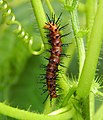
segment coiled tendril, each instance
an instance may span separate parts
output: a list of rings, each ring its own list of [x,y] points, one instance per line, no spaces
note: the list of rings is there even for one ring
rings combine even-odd
[[[32,49],[33,41],[33,37],[28,34],[24,29],[20,23],[20,22],[17,21],[14,14],[11,9],[8,5],[6,1],[2,0],[0,0],[0,11],[4,11],[2,16],[6,19],[7,19],[6,22],[8,25],[15,25],[16,27],[16,29],[14,31],[19,37],[23,39],[23,40],[28,46],[31,53],[35,55],[38,55],[42,53],[44,49],[44,45],[42,42],[41,47],[39,51],[36,51]]]

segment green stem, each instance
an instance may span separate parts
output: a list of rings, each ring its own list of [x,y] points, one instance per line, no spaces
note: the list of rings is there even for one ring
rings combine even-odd
[[[90,116],[90,120],[94,120],[93,116],[94,118],[94,105],[95,107],[94,100],[94,95],[91,91],[90,93],[89,98],[89,104]]]
[[[82,111],[82,116],[84,119],[85,120],[90,120],[90,113],[89,109],[90,111],[89,104],[89,95],[87,98],[81,99],[82,101],[81,100],[82,104],[82,107],[81,105]]]
[[[87,43],[90,39],[90,37],[91,31],[93,26],[94,20],[95,15],[97,6],[97,0],[86,0],[86,20],[87,24],[86,22],[88,31],[87,38]]]
[[[61,103],[61,107],[62,107],[66,106],[69,100],[75,91],[77,86],[78,85],[74,84],[73,87],[71,87],[69,91],[63,100],[62,105]]]
[[[51,13],[55,13],[54,10],[51,5],[50,0],[46,0],[46,2]]]
[[[103,120],[103,104],[102,104],[97,111],[94,117],[94,120]]]
[[[79,79],[81,74],[84,63],[85,57],[85,51],[83,39],[80,37],[78,37],[78,33],[80,30],[78,18],[77,10],[75,9],[77,9],[77,5],[78,1],[76,0],[69,1],[65,0],[65,6],[68,11],[69,12],[70,12],[72,27],[73,31],[76,42],[78,48],[78,52],[79,56],[78,54],[79,58],[79,75],[78,79]]]
[[[85,8],[86,10],[85,5],[86,4],[84,4],[80,2],[79,1],[78,10],[80,12],[85,12]]]
[[[87,54],[84,65],[81,76],[80,77],[80,81],[78,85],[77,92],[77,94],[81,97],[85,97],[89,95],[90,90],[92,83],[92,82],[94,78],[95,73],[98,61],[100,51],[102,42],[103,30],[103,19],[102,21],[103,13],[103,0],[99,0],[99,3],[96,16],[95,19],[92,31],[91,30],[90,40],[87,50]]]
[[[45,32],[43,28],[45,24],[46,20],[46,19],[43,7],[41,1],[42,0],[31,0],[31,2],[35,16],[38,24],[40,33],[43,41],[45,44],[47,41],[47,39],[45,39],[45,35],[44,32]]]
[[[103,92],[98,91],[95,93],[99,96],[103,97]]]
[[[72,26],[75,38],[77,44],[79,57],[79,77],[80,77],[84,63],[85,57],[85,50],[83,40],[84,39],[80,38],[76,37],[76,36],[80,29],[79,26],[77,15],[77,11],[75,10],[74,10],[69,14],[71,14],[71,18]]]
[[[93,120],[94,114],[94,95],[91,91],[89,95],[87,98],[82,99],[82,104],[83,102],[82,107],[82,115],[85,120]]]
[[[0,103],[0,113],[7,116],[18,119],[23,120],[55,120],[53,119],[58,120],[58,119],[61,120],[71,118],[73,115],[73,111],[69,111],[65,108],[61,111],[65,110],[68,111],[63,114],[58,115],[55,111],[55,114],[57,115],[52,114],[48,115],[40,114],[30,112],[18,109],[19,108],[14,108],[10,106],[3,104],[5,103]]]
[[[25,119],[25,118],[29,120],[29,119],[34,120],[36,119],[41,120],[39,119],[42,118],[43,120],[44,115],[41,115],[41,117],[39,117],[39,114],[33,113],[28,112],[23,110],[19,110],[18,108],[14,108],[4,104],[5,103],[0,103],[0,113],[4,115],[18,119],[22,119],[21,120]]]

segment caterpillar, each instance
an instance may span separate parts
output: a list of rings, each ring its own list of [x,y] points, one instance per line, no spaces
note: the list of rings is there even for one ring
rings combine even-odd
[[[56,21],[55,20],[55,15],[52,15],[52,19],[51,20],[47,14],[48,21],[44,27],[44,28],[48,30],[48,32],[47,36],[49,39],[48,43],[52,46],[51,47],[49,51],[50,52],[50,56],[49,58],[45,58],[48,60],[49,60],[49,61],[46,67],[46,77],[45,75],[47,89],[46,89],[48,92],[48,96],[46,97],[50,96],[50,100],[51,102],[53,98],[57,98],[59,95],[57,93],[57,88],[56,90],[57,85],[56,80],[58,76],[58,65],[60,65],[60,59],[61,55],[65,55],[63,54],[62,53],[62,44],[63,46],[61,39],[63,37],[69,34],[61,35],[60,30],[64,28],[66,25],[67,27],[67,24],[61,27],[60,26],[59,22],[61,17],[62,13],[61,13]]]

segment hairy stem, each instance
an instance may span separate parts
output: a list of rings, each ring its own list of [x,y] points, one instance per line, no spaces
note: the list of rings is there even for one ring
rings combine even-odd
[[[85,97],[89,95],[90,90],[92,83],[92,82],[94,78],[95,73],[98,61],[98,59],[101,47],[102,42],[103,30],[103,19],[102,21],[103,13],[103,0],[99,0],[99,3],[96,15],[93,26],[90,37],[90,41],[87,49],[87,53],[84,65],[81,76],[80,77],[80,81],[78,85],[77,92],[77,94],[81,97]]]
[[[91,31],[93,26],[94,20],[95,15],[97,6],[97,0],[87,0],[86,3],[86,20],[87,24],[86,22],[88,31],[87,38],[87,43],[90,39],[90,37]]]
[[[35,113],[30,112],[18,109],[19,108],[14,108],[10,106],[3,104],[5,103],[0,103],[0,113],[7,116],[18,119],[23,120],[45,120],[43,119],[48,120],[55,120],[53,119],[58,120],[59,118],[59,120],[71,118],[73,114],[72,115],[73,111],[68,111],[68,110],[67,108],[62,108],[62,109],[61,113],[62,111],[66,111],[68,112],[63,113],[65,114],[60,114],[60,116],[57,112],[59,111],[55,112],[56,115],[53,114],[47,115]]]
[[[79,77],[80,77],[84,63],[85,57],[85,52],[83,40],[82,38],[77,38],[76,36],[80,29],[79,26],[77,15],[77,11],[75,10],[74,9],[71,13],[71,18],[72,26],[75,38],[77,44],[79,57]]]

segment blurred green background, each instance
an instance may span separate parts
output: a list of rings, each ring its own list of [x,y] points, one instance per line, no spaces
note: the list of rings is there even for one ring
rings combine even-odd
[[[0,12],[0,101],[4,102],[5,101],[6,103],[19,108],[27,110],[30,109],[30,111],[42,112],[43,110],[43,97],[45,98],[45,94],[44,96],[41,96],[41,90],[38,88],[42,85],[38,83],[40,74],[40,66],[42,62],[40,54],[39,56],[35,56],[31,54],[27,47],[21,38],[17,38],[19,37],[13,32],[14,30],[14,26],[9,26],[7,25],[2,17],[2,12]],[[26,0],[17,1],[15,0],[9,0],[7,1],[16,17],[17,20],[20,21],[20,22],[26,31],[30,34],[34,36],[35,33],[35,38],[37,37],[36,41],[37,40],[38,42],[38,38],[39,34],[37,33],[38,31],[38,27],[36,23],[30,2]],[[0,120],[12,120],[13,118],[6,117],[2,115],[0,115]]]
[[[43,110],[44,106],[43,102],[45,98],[46,95],[41,95],[41,90],[39,89],[42,85],[38,82],[40,81],[39,77],[41,72],[42,74],[44,70],[40,67],[43,62],[45,62],[43,53],[42,55],[36,56],[32,55],[25,44],[24,44],[23,40],[16,35],[13,31],[14,30],[13,26],[8,26],[2,18],[2,12],[0,12],[0,101],[4,102],[4,101],[12,106],[27,110],[39,112],[41,113]],[[20,22],[26,31],[36,38],[36,43],[42,39],[40,38],[39,37],[39,33],[37,24],[32,9],[32,5],[31,7],[30,1],[26,0],[17,1],[15,0],[7,0],[8,3],[12,9],[14,14],[16,15],[16,19]],[[57,1],[53,0],[52,5],[58,16],[63,10],[64,14],[62,18],[62,22],[65,23],[66,19],[66,11],[65,11],[62,3]],[[68,71],[68,74],[74,74],[76,77],[78,74],[78,59],[76,53],[75,54],[75,55]],[[102,66],[103,62],[102,60],[99,62],[101,66],[98,66],[99,70],[99,74],[103,74],[102,70],[103,72]],[[1,114],[0,119],[1,120],[12,120],[12,118],[6,117],[2,115]],[[46,12],[47,13],[49,13],[46,4],[45,6],[45,1],[43,0],[43,5]],[[84,17],[81,12],[80,17],[81,25],[84,21]],[[68,41],[66,38],[66,42]]]

